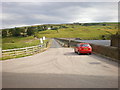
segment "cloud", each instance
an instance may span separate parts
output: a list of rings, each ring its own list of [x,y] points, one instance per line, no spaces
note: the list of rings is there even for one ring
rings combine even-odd
[[[119,0],[43,0],[45,1],[41,0],[0,0],[3,2],[119,2]]]
[[[82,22],[80,23],[87,22],[103,22],[107,21],[111,22],[113,21],[117,21],[118,13],[117,15],[118,11],[117,9],[118,7],[116,2],[80,2],[36,2],[3,2],[2,4],[2,8],[3,12],[2,13],[2,18],[0,15],[0,19],[1,19],[3,23],[2,28],[13,27],[15,27],[15,25],[31,25],[35,24],[56,23],[63,23],[78,22]]]

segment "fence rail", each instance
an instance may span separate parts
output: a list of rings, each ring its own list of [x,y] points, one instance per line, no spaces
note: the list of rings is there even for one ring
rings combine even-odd
[[[19,57],[26,56],[38,53],[46,49],[47,47],[49,42],[45,43],[41,45],[33,46],[29,47],[21,48],[12,49],[2,50],[2,59],[7,59]]]

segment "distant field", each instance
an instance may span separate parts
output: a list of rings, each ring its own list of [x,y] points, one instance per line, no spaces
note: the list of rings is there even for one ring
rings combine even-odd
[[[116,34],[117,30],[118,32],[118,28],[117,24],[105,25],[107,26],[100,25],[84,26],[80,25],[76,25],[72,24],[73,25],[66,24],[63,24],[59,25],[53,25],[53,27],[57,27],[60,29],[54,30],[47,30],[41,31],[37,30],[39,31],[35,33],[35,36],[38,38],[42,38],[40,37],[46,36],[48,38],[80,38],[84,40],[99,40],[103,39],[102,36],[103,34],[105,37],[105,39],[110,39],[110,37],[112,34]],[[2,38],[2,49],[8,49],[19,48],[32,46],[37,45],[40,43],[39,40],[40,39],[37,39],[32,36],[27,36],[29,37],[6,37]],[[60,26],[65,26],[65,28],[60,28]]]
[[[109,37],[111,34],[115,34],[117,31],[117,25],[115,26],[116,25],[106,26],[102,26],[98,25],[94,26],[87,26],[73,25],[65,25],[69,28],[64,28],[58,29],[58,33],[56,30],[51,30],[41,31],[38,33],[37,34],[38,37],[40,37],[44,36],[52,38],[56,37],[57,39],[57,37],[60,38],[74,38],[89,39],[102,39],[101,37],[102,35],[106,35],[106,39],[109,39]]]

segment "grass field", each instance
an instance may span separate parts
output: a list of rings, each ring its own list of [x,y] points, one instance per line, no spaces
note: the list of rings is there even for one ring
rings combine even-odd
[[[75,25],[73,26],[69,25],[65,25],[69,28],[64,28],[58,29],[58,33],[56,30],[50,30],[42,31],[38,33],[37,34],[38,37],[47,36],[45,37],[56,38],[74,38],[89,39],[102,39],[101,36],[103,35],[110,36],[111,34],[115,34],[117,31],[117,26],[112,25],[114,26],[103,26],[97,25],[99,26],[95,25],[97,26],[85,26]]]
[[[32,46],[37,45],[40,43],[38,39],[34,39],[33,36],[29,36],[31,37],[7,37],[2,39],[2,49],[5,50],[3,49],[8,49],[19,48]]]
[[[67,27],[68,28],[61,28],[57,30],[59,31],[54,30],[50,30],[40,31],[36,33],[36,36],[39,38],[44,37],[42,36],[46,36],[48,38],[74,38],[89,39],[87,40],[91,39],[95,39],[99,40],[103,38],[100,36],[105,35],[106,37],[104,38],[109,39],[110,39],[110,35],[115,34],[118,30],[118,28],[116,24],[112,24],[114,25],[101,26],[103,25],[86,26],[76,25],[63,25]],[[33,36],[28,36],[30,37],[8,37],[2,38],[2,49],[5,50],[3,49],[8,49],[19,48],[32,46],[40,44],[39,39],[35,39]]]

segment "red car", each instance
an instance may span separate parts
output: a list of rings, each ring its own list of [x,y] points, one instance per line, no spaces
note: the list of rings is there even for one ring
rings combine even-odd
[[[89,43],[79,43],[79,45],[78,43],[74,49],[75,53],[81,54],[82,53],[86,54],[84,53],[88,54],[91,54],[92,52],[92,48]]]

